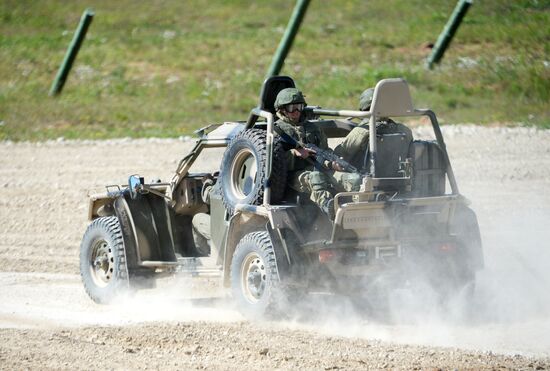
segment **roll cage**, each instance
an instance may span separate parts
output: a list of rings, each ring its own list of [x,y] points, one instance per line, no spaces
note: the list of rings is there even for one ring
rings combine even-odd
[[[401,78],[392,78],[379,81],[376,85],[370,111],[344,110],[325,109],[308,106],[306,110],[310,116],[319,117],[334,117],[368,119],[370,132],[368,149],[369,153],[368,170],[365,176],[366,190],[371,191],[387,183],[388,178],[378,178],[376,172],[377,150],[376,121],[381,118],[412,117],[425,116],[429,118],[434,132],[437,143],[442,152],[446,166],[446,173],[451,189],[451,194],[457,196],[459,192],[457,184],[437,118],[434,112],[428,109],[417,109],[413,106],[407,82]],[[274,76],[265,81],[262,90],[258,107],[252,109],[244,129],[252,128],[257,125],[260,118],[265,119],[267,134],[267,149],[268,158],[266,162],[266,173],[270,175],[272,166],[272,152],[274,137],[273,127],[275,110],[273,104],[278,91],[288,87],[295,87],[293,80],[287,76]],[[269,182],[266,183],[264,197],[262,206],[270,206],[270,197]]]

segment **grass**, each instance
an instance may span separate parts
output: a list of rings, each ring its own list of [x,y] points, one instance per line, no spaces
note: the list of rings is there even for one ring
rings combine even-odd
[[[256,102],[261,84],[289,18],[294,0],[230,1],[167,0],[133,1],[61,1],[1,0],[0,5],[0,140],[40,140],[53,138],[168,137],[190,134],[193,130],[214,122],[244,119]],[[409,81],[416,106],[432,108],[444,124],[463,123],[525,125],[550,128],[550,0],[490,0],[474,2],[440,65],[432,71],[424,70],[424,62],[430,51],[426,46],[436,40],[457,2],[432,0],[341,0],[327,1],[313,0],[281,73],[292,76],[306,95],[309,103],[326,107],[355,108],[361,91],[385,77],[404,77]],[[61,95],[55,99],[47,95],[84,8],[94,7],[96,15]]]

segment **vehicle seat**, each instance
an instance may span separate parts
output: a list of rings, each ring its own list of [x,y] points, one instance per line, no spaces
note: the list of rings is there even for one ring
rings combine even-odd
[[[412,191],[410,195],[413,197],[422,197],[439,196],[445,194],[445,185],[446,163],[442,151],[435,141],[426,141],[416,140],[411,143],[409,155],[413,160],[413,168]]]
[[[372,120],[376,122],[382,118],[388,118],[409,116],[414,110],[408,86],[405,80],[401,79],[386,79],[381,81],[376,85],[370,111]],[[377,134],[377,150],[375,162],[375,178],[401,178],[405,175],[399,172],[400,162],[405,161],[409,154],[409,149],[411,141],[404,133],[395,133]],[[367,171],[369,165],[371,153],[367,153],[364,164]]]
[[[260,96],[259,108],[265,111],[268,111],[275,115],[275,109],[274,104],[278,93],[282,90],[286,88],[294,88],[296,87],[293,79],[287,76],[273,76],[266,79],[263,84]]]
[[[400,163],[406,160],[409,156],[409,149],[411,142],[404,133],[391,133],[387,134],[377,135],[377,157],[375,171],[376,178],[399,178],[405,175],[400,171],[401,169]],[[367,155],[363,164],[363,168],[368,169],[368,165],[370,161],[370,151]]]
[[[259,100],[258,108],[265,111],[275,114],[275,109],[274,104],[278,93],[282,90],[286,88],[294,88],[296,87],[293,79],[287,76],[273,76],[266,79],[263,84],[260,95]],[[252,127],[256,122],[258,118],[254,113],[251,113],[248,119],[246,124],[246,128]]]

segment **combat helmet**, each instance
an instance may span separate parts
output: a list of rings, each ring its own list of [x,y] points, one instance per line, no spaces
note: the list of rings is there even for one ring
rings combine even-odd
[[[279,111],[279,108],[288,104],[300,104],[298,103],[306,104],[306,102],[302,92],[295,88],[285,88],[278,93],[274,104],[275,109]]]
[[[373,98],[374,93],[374,89],[372,88],[367,88],[361,95],[359,101],[359,110],[364,111],[369,111]]]

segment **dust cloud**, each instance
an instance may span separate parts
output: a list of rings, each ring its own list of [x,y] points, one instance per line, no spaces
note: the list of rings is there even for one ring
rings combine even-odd
[[[510,209],[481,216],[480,221],[486,267],[477,273],[476,288],[472,297],[461,291],[450,299],[448,305],[441,306],[435,289],[426,283],[416,290],[404,289],[396,290],[390,294],[388,306],[381,313],[373,312],[363,311],[344,297],[319,297],[311,299],[301,310],[301,314],[287,325],[293,327],[304,328],[332,335],[382,340],[396,343],[451,347],[509,354],[519,354],[531,356],[550,356],[550,242],[549,215],[543,210],[534,211]]]
[[[6,299],[0,308],[0,328],[44,328],[60,326],[76,327],[85,326],[122,326],[150,322],[190,322],[202,321],[215,322],[235,322],[243,319],[222,294],[216,291],[204,292],[205,287],[209,286],[208,282],[203,282],[197,285],[197,281],[178,277],[172,277],[157,280],[157,288],[150,290],[143,290],[131,295],[122,295],[109,305],[94,304],[86,294],[78,276],[63,274],[53,274],[41,273],[35,274],[8,272],[0,272],[0,281],[5,284],[0,287],[0,294]]]
[[[527,128],[482,128],[474,126],[442,126],[447,146],[460,191],[472,201],[471,208],[477,213],[483,246],[485,266],[477,275],[476,289],[470,301],[464,293],[457,294],[444,309],[440,306],[434,289],[425,284],[420,291],[398,290],[390,295],[390,304],[383,315],[365,316],[356,306],[342,298],[323,299],[308,307],[322,310],[325,315],[309,316],[308,321],[293,321],[291,326],[305,326],[311,329],[341,336],[360,337],[400,343],[443,346],[502,353],[541,356],[550,356],[550,196],[547,172],[550,162],[548,143],[550,132]],[[413,130],[415,138],[430,139],[428,128],[420,127]]]

